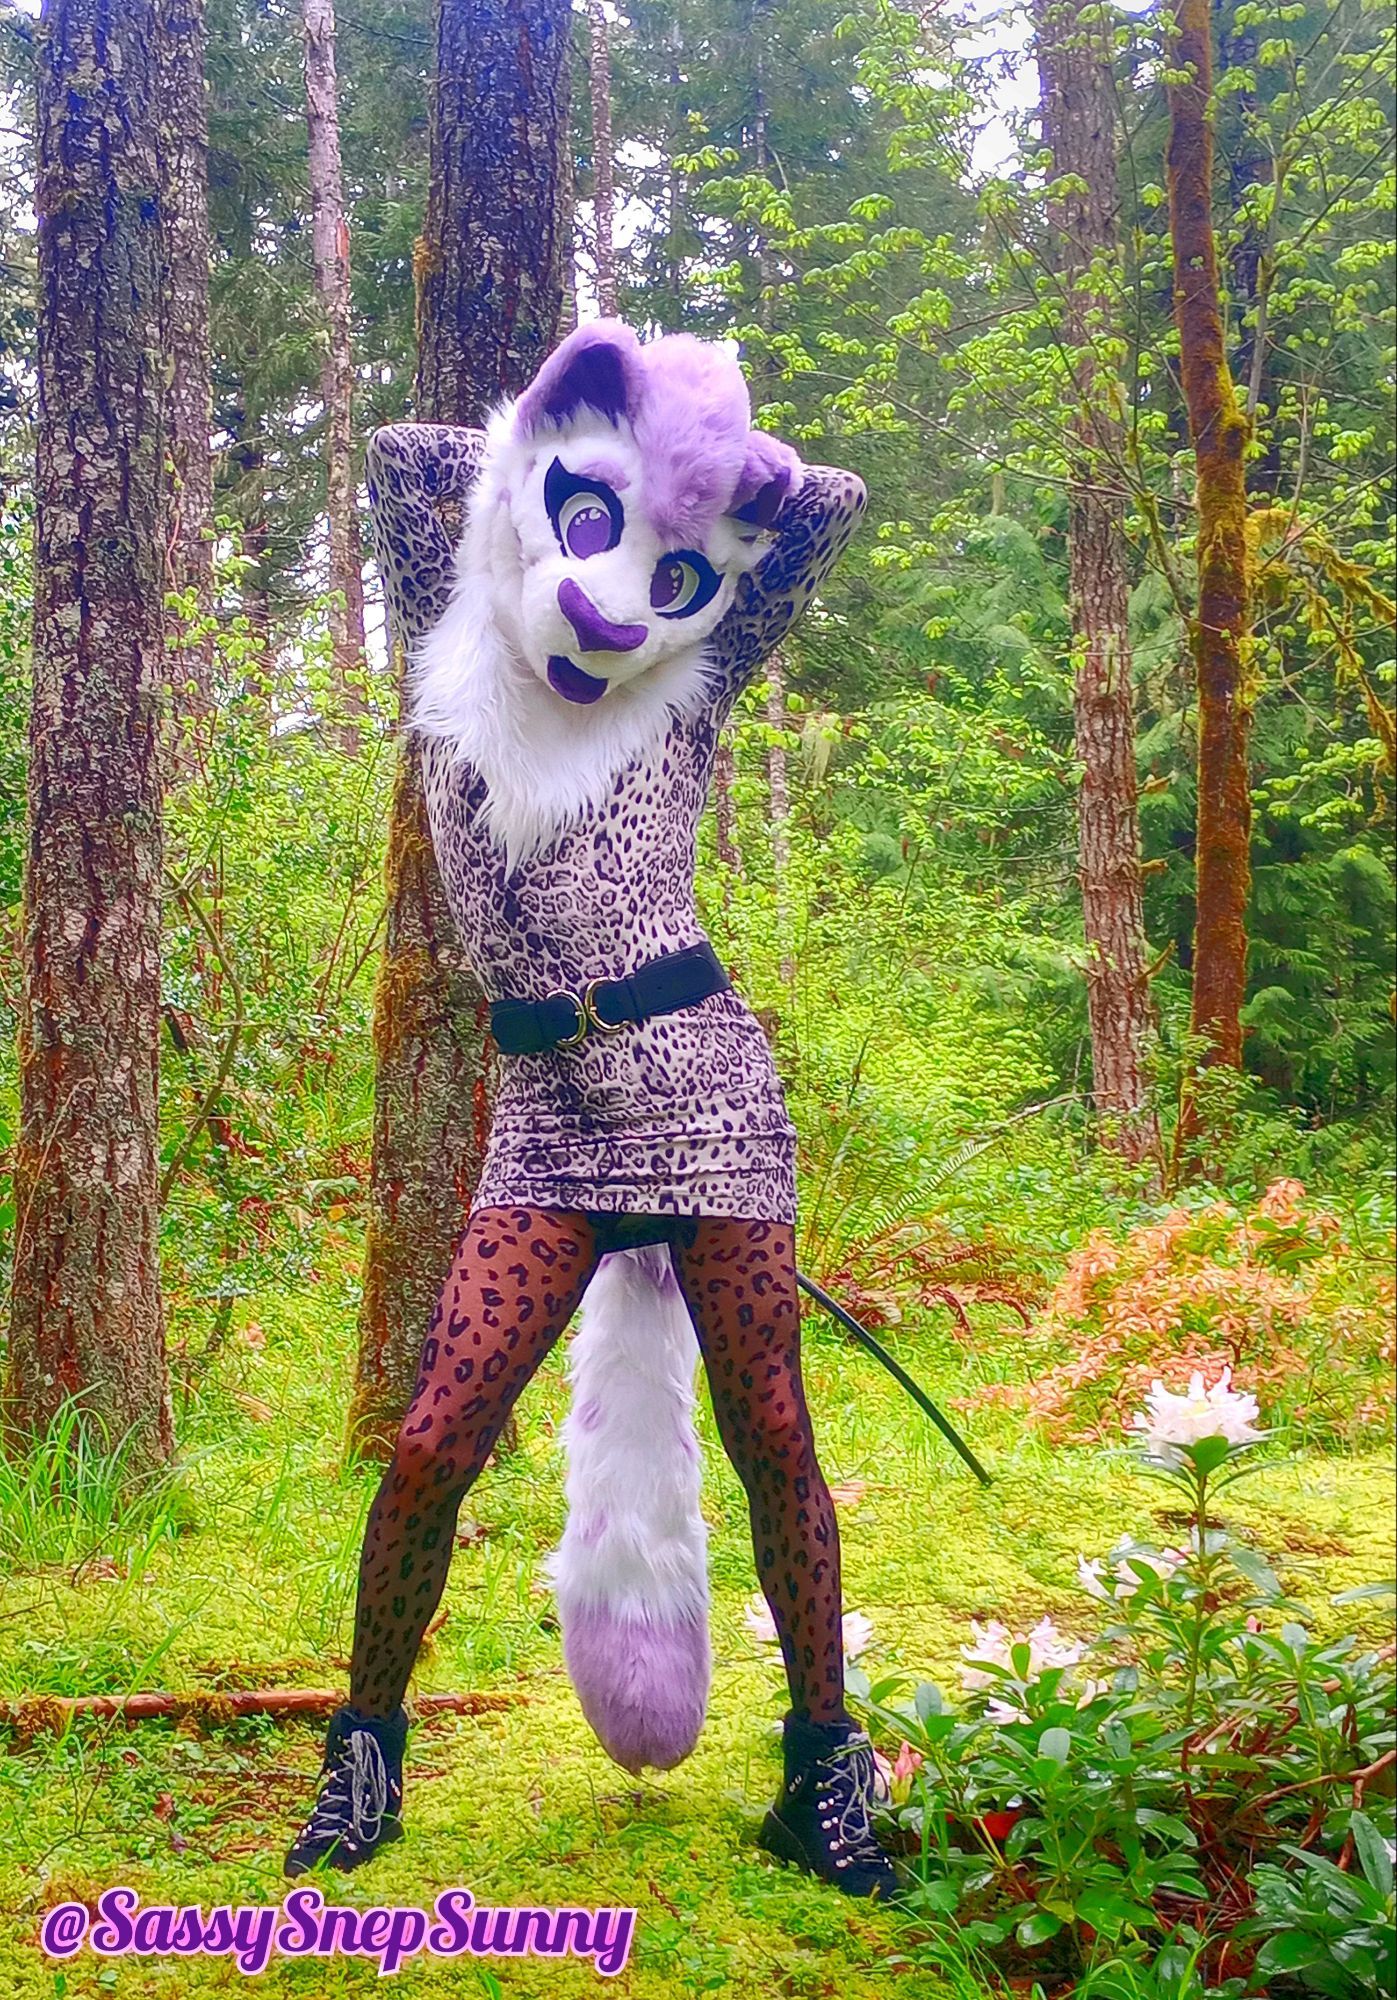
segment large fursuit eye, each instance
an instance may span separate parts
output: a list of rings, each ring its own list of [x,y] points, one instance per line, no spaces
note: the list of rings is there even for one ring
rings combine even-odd
[[[662,616],[676,618],[692,615],[710,603],[720,587],[721,578],[704,556],[696,551],[683,550],[670,553],[662,558],[653,573],[650,590],[650,607]]]
[[[614,548],[621,538],[625,518],[620,501],[607,485],[572,474],[555,458],[545,478],[544,501],[562,553],[579,561]]]

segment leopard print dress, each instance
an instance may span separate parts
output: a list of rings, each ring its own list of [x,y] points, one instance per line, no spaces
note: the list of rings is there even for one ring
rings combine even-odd
[[[708,645],[715,691],[702,708],[674,719],[662,743],[618,772],[609,791],[532,859],[508,871],[502,847],[482,824],[485,781],[440,741],[423,741],[423,785],[436,857],[464,950],[487,998],[541,998],[628,973],[645,960],[702,941],[694,900],[696,830],[708,792],[719,734],[736,698],[808,603],[851,537],[864,504],[863,487],[850,473],[814,468],[778,518],[776,546],[739,591]],[[790,1224],[795,1220],[795,1137],[766,1038],[747,1004],[730,989],[685,1009],[565,1048],[503,1058],[488,1147],[471,1209],[512,1205],[622,1216],[724,1216]],[[368,478],[375,547],[395,640],[409,646],[438,619],[450,594],[454,548],[441,508],[463,500],[476,467],[478,432],[404,424],[378,431],[369,449]]]

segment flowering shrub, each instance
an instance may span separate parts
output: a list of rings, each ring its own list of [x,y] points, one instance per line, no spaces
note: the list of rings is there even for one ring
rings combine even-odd
[[[1248,1211],[1220,1201],[1199,1210],[1180,1208],[1119,1240],[1095,1231],[1070,1259],[1044,1310],[1022,1343],[1033,1377],[1027,1384],[990,1384],[966,1400],[1022,1407],[1059,1440],[1081,1442],[1112,1434],[1161,1366],[1213,1376],[1234,1367],[1290,1422],[1350,1441],[1384,1424],[1391,1403],[1394,1348],[1394,1291],[1391,1244],[1359,1245],[1336,1217],[1308,1199],[1300,1182],[1279,1179]]]
[[[935,1952],[972,1969],[993,1992],[1008,1977],[1030,1973],[1045,1990],[1183,2000],[1263,1994],[1379,1996],[1391,1993],[1397,1961],[1392,1859],[1394,1741],[1392,1652],[1364,1653],[1353,1639],[1316,1643],[1264,1557],[1217,1526],[1214,1498],[1250,1469],[1261,1432],[1256,1402],[1223,1375],[1177,1394],[1158,1381],[1130,1425],[1142,1472],[1172,1484],[1191,1522],[1186,1547],[1159,1550],[1125,1539],[1105,1559],[1083,1557],[1079,1573],[1098,1626],[1086,1639],[1060,1632],[1048,1618],[1021,1635],[994,1621],[964,1647],[959,1704],[924,1682],[906,1699],[906,1677],[849,1676],[882,1747],[890,1843],[908,1856],[910,1906],[931,1926]]]

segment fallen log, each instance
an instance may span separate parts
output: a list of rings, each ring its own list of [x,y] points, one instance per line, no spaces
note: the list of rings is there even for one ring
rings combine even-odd
[[[0,1702],[0,1724],[25,1740],[44,1733],[61,1734],[78,1716],[132,1723],[154,1719],[169,1719],[215,1727],[244,1716],[327,1717],[345,1702],[343,1691],[293,1688],[190,1691],[181,1693],[154,1691],[117,1695],[56,1696],[36,1695]],[[411,1712],[419,1716],[442,1713],[472,1715],[506,1710],[527,1702],[528,1697],[519,1693],[423,1694],[410,1703]]]

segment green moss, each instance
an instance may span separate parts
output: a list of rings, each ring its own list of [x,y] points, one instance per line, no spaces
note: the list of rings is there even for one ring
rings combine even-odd
[[[587,1732],[566,1678],[538,1568],[562,1525],[556,1426],[562,1407],[562,1356],[554,1354],[524,1407],[519,1451],[488,1473],[467,1507],[484,1534],[459,1553],[448,1595],[450,1616],[421,1662],[422,1689],[516,1688],[528,1701],[509,1713],[424,1720],[412,1737],[408,1839],[336,1896],[357,1905],[427,1902],[441,1886],[466,1885],[483,1901],[634,1905],[640,1912],[631,1963],[614,1989],[637,2000],[722,1990],[749,2000],[778,1995],[933,1998],[946,1991],[889,1914],[853,1905],[758,1858],[750,1835],[777,1782],[782,1683],[772,1656],[748,1637],[741,1613],[754,1586],[742,1495],[705,1418],[706,1508],[713,1527],[715,1674],[711,1720],[695,1757],[667,1776],[637,1782],[610,1764]],[[247,1303],[266,1345],[231,1341],[216,1381],[186,1421],[185,1532],[142,1546],[108,1545],[126,1575],[23,1574],[0,1585],[0,1694],[342,1682],[360,1527],[377,1473],[338,1462],[353,1347],[352,1313],[329,1306],[330,1287]],[[998,1476],[980,1492],[877,1367],[812,1321],[807,1340],[809,1389],[830,1481],[864,1491],[841,1506],[847,1600],[874,1622],[873,1668],[897,1663],[950,1681],[972,1616],[1031,1621],[1047,1609],[1068,1626],[1089,1612],[1073,1581],[1078,1552],[1103,1552],[1125,1531],[1146,1533],[1163,1492],[1105,1453],[1047,1450],[999,1413],[975,1421],[976,1443]],[[82,1727],[64,1739],[0,1746],[0,1993],[54,2000],[54,1971],[36,1950],[39,1910],[126,1881],[150,1901],[262,1903],[281,1899],[280,1853],[314,1786],[318,1731],[246,1721],[202,1732],[166,1724]],[[1290,1582],[1323,1614],[1328,1592],[1390,1573],[1390,1469],[1376,1459],[1309,1458],[1272,1469],[1229,1496],[1229,1517],[1282,1560]],[[230,1964],[121,1960],[114,1991],[139,1996],[248,1990]],[[371,1965],[272,1963],[258,1994],[335,1996],[379,1990]],[[584,1963],[495,1961],[499,1990],[514,2000],[595,1994],[598,1976]],[[962,1356],[905,1327],[895,1343],[941,1395],[957,1393]],[[413,1960],[397,1976],[393,1991],[489,1992],[474,1967]],[[81,1955],[66,1967],[67,1994],[103,1994],[97,1960]],[[1340,1615],[1382,1623],[1384,1610],[1358,1606]]]

